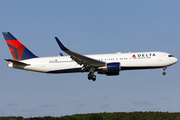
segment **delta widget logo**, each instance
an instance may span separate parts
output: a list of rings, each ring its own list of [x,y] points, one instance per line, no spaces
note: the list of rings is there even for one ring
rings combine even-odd
[[[141,58],[139,57],[145,58],[143,57],[149,58],[153,56],[157,56],[156,55],[155,53],[150,53],[148,54],[138,54],[136,55],[134,54],[133,53],[132,58],[137,58],[135,57]]]

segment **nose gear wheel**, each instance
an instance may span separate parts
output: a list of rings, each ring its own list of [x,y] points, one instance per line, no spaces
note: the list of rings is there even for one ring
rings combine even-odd
[[[166,75],[166,72],[165,72],[167,68],[168,67],[164,67],[163,70],[164,72],[161,74]]]

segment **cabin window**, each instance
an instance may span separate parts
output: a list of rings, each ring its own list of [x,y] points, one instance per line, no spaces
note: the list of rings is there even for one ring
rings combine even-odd
[[[172,55],[168,55],[168,57],[175,57]]]

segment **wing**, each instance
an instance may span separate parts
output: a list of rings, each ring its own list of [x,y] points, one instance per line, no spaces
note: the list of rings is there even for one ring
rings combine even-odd
[[[79,54],[71,51],[63,45],[63,44],[56,36],[55,38],[60,48],[65,52],[70,55],[71,59],[72,59],[80,65],[83,65],[85,67],[100,67],[105,65],[107,63],[100,61],[99,61],[95,59],[85,56]]]

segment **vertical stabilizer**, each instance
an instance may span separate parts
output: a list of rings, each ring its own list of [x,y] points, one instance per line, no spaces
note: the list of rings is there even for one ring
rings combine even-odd
[[[11,53],[14,59],[14,60],[18,61],[27,59],[36,58],[37,56],[35,55],[29,50],[20,42],[9,32],[4,32],[2,33],[10,50]]]

